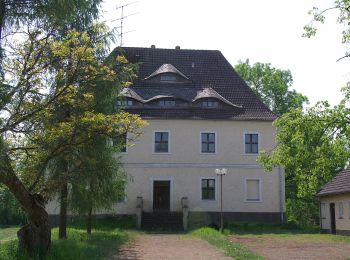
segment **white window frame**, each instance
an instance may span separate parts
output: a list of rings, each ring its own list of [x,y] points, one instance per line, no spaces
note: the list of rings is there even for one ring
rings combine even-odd
[[[177,79],[176,75],[169,73],[163,73],[165,74],[161,74],[160,77],[160,81],[165,82],[176,82],[177,80]]]
[[[200,181],[199,185],[200,191],[200,201],[205,202],[216,202],[218,198],[218,184],[217,177],[215,176],[209,176],[205,177],[200,177]],[[213,199],[202,199],[202,180],[204,179],[214,179],[215,181],[215,199],[211,200]]]
[[[243,132],[243,154],[246,155],[256,156],[259,155],[260,151],[260,133],[258,132],[254,132],[246,131],[248,132]],[[257,134],[258,136],[258,152],[256,153],[247,153],[245,149],[245,135],[247,134]]]
[[[153,140],[152,144],[153,148],[152,147],[153,153],[154,154],[171,154],[171,134],[170,130],[154,130],[153,133]],[[156,152],[155,149],[155,134],[158,132],[167,132],[168,134],[168,152]]]
[[[321,219],[326,219],[326,203],[321,203]]]
[[[217,132],[215,131],[200,131],[199,138],[199,150],[200,154],[204,154],[208,155],[213,154],[217,154],[218,152],[217,136]],[[215,152],[202,152],[202,140],[201,138],[202,134],[206,134],[204,133],[213,134],[215,135]]]
[[[339,202],[338,205],[338,217],[339,219],[343,219],[343,211],[344,213],[343,208],[343,202]]]
[[[261,203],[262,201],[262,179],[260,178],[245,178],[244,181],[244,202],[251,203]],[[258,180],[259,182],[259,200],[248,200],[247,197],[247,181],[249,181],[250,180]]]

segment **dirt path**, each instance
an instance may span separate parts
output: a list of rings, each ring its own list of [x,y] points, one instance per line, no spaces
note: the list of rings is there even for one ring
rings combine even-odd
[[[315,241],[300,241],[278,237],[255,237],[235,236],[231,236],[227,238],[232,242],[242,244],[252,251],[266,259],[273,260],[294,260],[298,259],[317,260],[344,260],[350,258],[350,244],[331,243]]]
[[[122,247],[118,255],[114,256],[113,259],[128,260],[215,260],[232,260],[232,258],[224,255],[224,253],[219,251],[215,248],[205,241],[189,238],[182,235],[147,234],[139,237],[133,242]]]

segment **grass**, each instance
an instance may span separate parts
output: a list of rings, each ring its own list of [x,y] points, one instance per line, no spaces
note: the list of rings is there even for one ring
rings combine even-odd
[[[263,258],[253,253],[243,246],[237,243],[233,243],[227,240],[225,236],[225,235],[220,234],[220,232],[215,229],[208,227],[204,227],[195,230],[190,233],[192,235],[199,238],[207,241],[214,246],[224,251],[224,253],[228,256],[233,257],[237,260],[252,260],[263,259]]]
[[[17,237],[17,232],[19,229],[19,227],[15,226],[0,226],[0,244],[4,242],[9,240],[16,239]]]
[[[45,259],[49,260],[64,259],[70,260],[71,259],[104,259],[116,253],[119,247],[135,237],[137,233],[126,229],[133,227],[131,219],[127,221],[111,220],[96,220],[94,222],[91,236],[87,235],[82,223],[78,223],[74,224],[67,229],[67,233],[68,239],[64,240],[58,240],[58,228],[52,228],[52,245]],[[26,260],[31,258],[20,253],[18,249],[18,243],[17,238],[0,244],[0,259],[6,260],[9,259],[15,259]]]

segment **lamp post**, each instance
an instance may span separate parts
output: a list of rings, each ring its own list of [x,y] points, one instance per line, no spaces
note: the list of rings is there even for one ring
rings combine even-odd
[[[222,181],[222,177],[227,174],[227,169],[225,168],[221,168],[223,169],[215,169],[215,172],[217,176],[220,176],[220,200],[221,208],[220,213],[221,211],[220,220],[220,231],[222,234],[223,230],[223,194]]]

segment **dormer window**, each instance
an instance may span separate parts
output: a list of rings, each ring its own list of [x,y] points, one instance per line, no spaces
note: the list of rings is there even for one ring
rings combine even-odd
[[[160,75],[160,80],[163,81],[171,82],[176,81],[176,77],[175,75],[167,74],[162,74],[164,75]]]
[[[131,100],[118,100],[117,102],[117,106],[120,107],[124,107],[131,106],[133,105],[133,101]]]
[[[175,100],[160,100],[159,103],[160,106],[163,107],[175,107]]]
[[[207,101],[202,101],[202,107],[207,108],[216,108],[218,107],[218,103],[217,101],[205,100]]]

